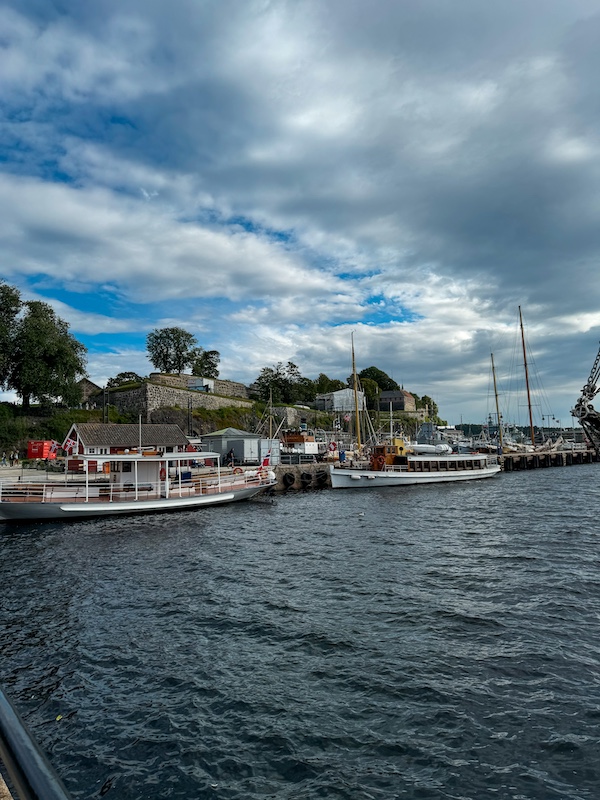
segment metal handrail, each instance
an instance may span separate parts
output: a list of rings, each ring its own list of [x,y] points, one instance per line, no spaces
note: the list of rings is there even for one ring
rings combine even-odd
[[[0,688],[0,759],[3,763],[10,781],[20,800],[72,800],[63,784],[9,699]]]

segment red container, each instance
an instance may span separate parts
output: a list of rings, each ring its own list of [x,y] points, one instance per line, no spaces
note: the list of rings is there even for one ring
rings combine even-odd
[[[52,453],[51,451],[53,442],[50,440],[39,440],[33,441],[28,441],[27,459],[56,459],[56,448]]]

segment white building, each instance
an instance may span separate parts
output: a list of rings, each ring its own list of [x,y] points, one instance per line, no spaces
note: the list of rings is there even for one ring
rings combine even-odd
[[[355,411],[355,402],[354,389],[348,388],[325,394],[320,394],[316,396],[315,403],[317,410],[336,412],[350,412]],[[363,391],[358,391],[358,407],[359,411],[365,410],[365,397]]]

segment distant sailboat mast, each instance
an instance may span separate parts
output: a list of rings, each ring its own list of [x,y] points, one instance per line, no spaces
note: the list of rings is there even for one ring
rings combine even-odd
[[[524,362],[525,377],[530,427],[531,441],[533,446],[535,447],[535,436],[532,413],[528,368],[523,323],[521,310],[521,306],[519,306],[519,315],[521,336]]]
[[[352,359],[353,381],[356,426],[357,448],[359,451],[361,448],[360,418],[359,414],[358,391],[358,382],[356,370],[353,334],[351,334],[352,350]]]
[[[499,407],[498,393],[497,388],[496,376],[493,353],[491,353],[491,364],[494,390],[496,409],[498,427],[499,439],[499,444],[502,452],[503,446],[503,429]]]

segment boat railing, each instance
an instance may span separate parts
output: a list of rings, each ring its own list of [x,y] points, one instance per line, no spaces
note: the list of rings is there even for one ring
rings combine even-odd
[[[267,470],[251,469],[240,473],[232,472],[213,473],[196,475],[180,480],[179,475],[169,480],[168,488],[163,481],[138,481],[137,486],[135,482],[113,483],[107,481],[73,482],[52,481],[48,482],[0,481],[0,501],[5,502],[72,503],[107,502],[129,502],[170,497],[186,497],[239,489],[249,486],[263,485],[268,486],[273,483]]]

